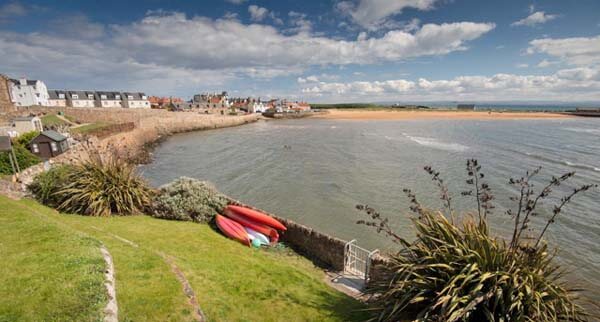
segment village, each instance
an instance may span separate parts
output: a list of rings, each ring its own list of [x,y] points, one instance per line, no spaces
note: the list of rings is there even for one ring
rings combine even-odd
[[[131,122],[101,122],[81,123],[69,118],[64,111],[69,109],[103,113],[107,111],[129,110],[141,113],[145,110],[162,110],[172,112],[190,112],[198,114],[209,114],[234,116],[255,114],[268,116],[290,114],[303,114],[311,111],[311,107],[308,103],[281,99],[264,100],[252,97],[230,97],[227,92],[195,94],[190,100],[174,97],[149,96],[143,92],[108,91],[94,90],[70,90],[48,89],[44,81],[24,78],[13,78],[0,74],[0,103],[3,107],[3,115],[0,126],[0,145],[3,151],[10,151],[10,142],[26,134],[30,136],[23,146],[32,154],[45,161],[65,152],[86,134],[94,135],[100,137],[106,134],[114,134],[135,127]],[[10,157],[12,174],[19,171],[18,158],[13,151]]]

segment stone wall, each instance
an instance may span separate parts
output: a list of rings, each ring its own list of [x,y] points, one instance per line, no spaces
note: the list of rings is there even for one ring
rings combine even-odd
[[[347,241],[321,233],[309,227],[294,222],[294,221],[276,216],[263,210],[244,204],[234,199],[230,199],[231,204],[239,205],[262,212],[278,220],[286,226],[287,230],[280,235],[280,240],[300,254],[305,256],[319,266],[332,269],[338,271],[344,270],[344,248]]]
[[[16,109],[12,102],[10,98],[10,90],[8,78],[4,75],[0,74],[0,112],[3,113],[13,111]]]
[[[366,287],[370,286],[373,281],[384,280],[390,274],[391,270],[390,271],[391,262],[389,258],[378,254],[373,255],[371,260],[371,264],[369,268],[369,279]]]

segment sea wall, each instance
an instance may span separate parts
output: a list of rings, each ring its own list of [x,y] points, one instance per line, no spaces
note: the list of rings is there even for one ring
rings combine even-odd
[[[231,203],[260,211],[280,221],[286,226],[287,230],[281,234],[280,240],[300,254],[311,260],[319,266],[331,269],[337,271],[342,271],[344,268],[344,248],[347,241],[334,237],[328,235],[288,219],[283,218],[254,207],[244,204],[234,199],[230,199]]]

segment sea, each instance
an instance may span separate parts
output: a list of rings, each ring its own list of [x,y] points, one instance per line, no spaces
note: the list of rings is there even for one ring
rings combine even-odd
[[[543,167],[532,181],[537,192],[554,176],[575,172],[574,177],[554,191],[551,196],[540,204],[538,214],[532,221],[528,237],[535,238],[552,214],[553,206],[574,188],[586,184],[600,184],[600,118],[560,118],[554,119],[474,120],[445,119],[435,120],[339,120],[311,119],[263,121],[239,127],[174,135],[154,150],[152,163],[140,167],[142,174],[154,185],[165,184],[183,175],[212,182],[218,189],[236,199],[343,239],[356,240],[358,244],[371,250],[378,249],[382,252],[392,252],[397,249],[389,239],[357,221],[370,218],[355,209],[357,204],[368,204],[389,220],[390,224],[397,233],[409,240],[414,237],[409,200],[402,189],[411,189],[422,204],[433,209],[442,208],[439,190],[424,169],[425,165],[433,167],[448,186],[451,193],[453,206],[458,213],[472,213],[476,208],[475,199],[460,193],[468,190],[466,160],[476,158],[495,198],[493,211],[489,216],[493,232],[504,237],[510,237],[512,221],[506,210],[517,207],[512,199],[519,191],[508,183],[510,178],[519,178],[538,167]],[[600,188],[577,196],[550,226],[545,238],[557,252],[557,260],[570,272],[569,279],[588,290],[586,297],[600,302]]]

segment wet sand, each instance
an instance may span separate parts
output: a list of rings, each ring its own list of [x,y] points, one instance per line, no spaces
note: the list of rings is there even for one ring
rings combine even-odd
[[[509,119],[541,119],[564,118],[570,118],[574,116],[557,113],[543,112],[523,112],[513,111],[509,112],[471,111],[441,110],[355,110],[331,109],[322,114],[313,116],[317,118],[351,120],[392,120],[415,119]]]

